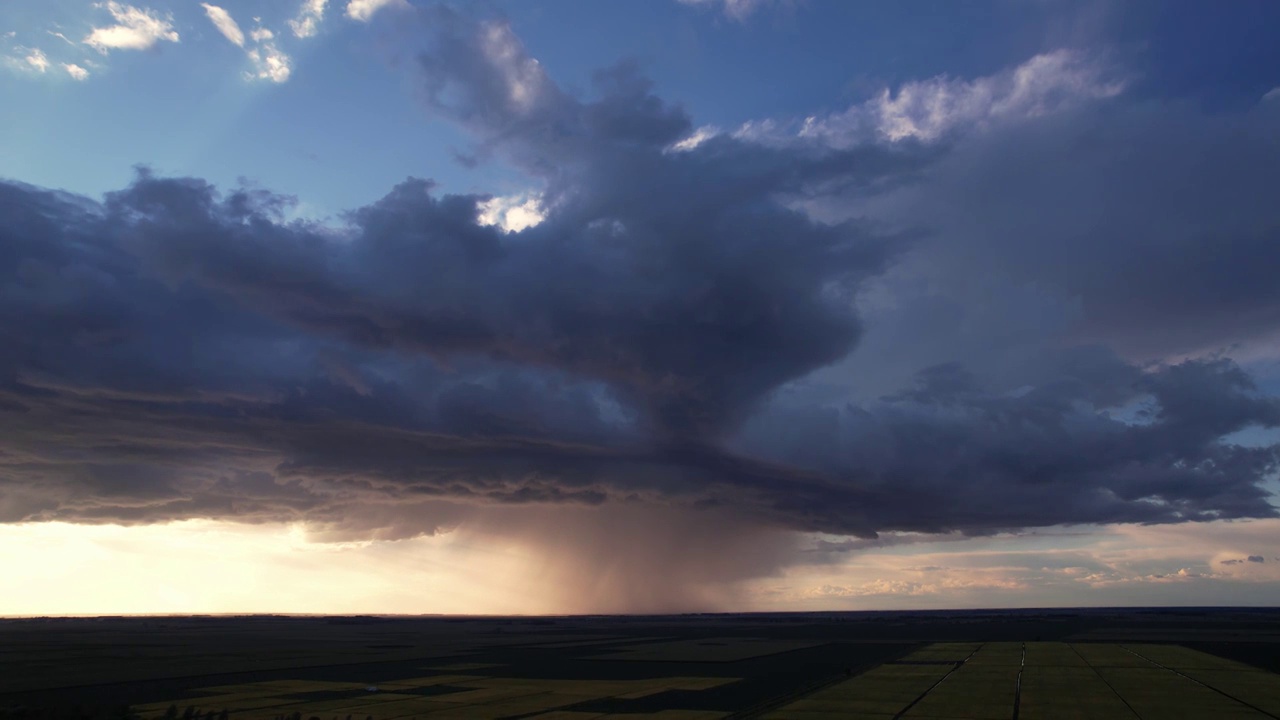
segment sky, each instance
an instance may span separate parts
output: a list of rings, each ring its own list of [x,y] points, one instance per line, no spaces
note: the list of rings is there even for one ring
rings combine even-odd
[[[14,0],[0,8],[0,529],[0,615],[245,612],[542,614],[1168,605],[1274,605],[1280,591],[1280,51],[1277,3],[1132,0],[850,3],[813,0],[659,0],[439,3],[416,0],[133,0]]]

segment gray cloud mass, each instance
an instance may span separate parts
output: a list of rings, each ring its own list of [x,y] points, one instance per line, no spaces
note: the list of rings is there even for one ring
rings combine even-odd
[[[1005,137],[997,132],[968,144],[871,143],[844,150],[806,141],[766,145],[722,135],[681,153],[669,149],[695,127],[684,108],[664,102],[636,69],[625,64],[600,74],[593,100],[557,88],[502,22],[476,23],[437,7],[429,11],[433,42],[412,63],[425,102],[474,133],[476,157],[507,161],[541,185],[545,222],[513,234],[479,223],[481,196],[440,194],[429,180],[409,179],[335,228],[286,218],[290,197],[140,171],[132,184],[98,201],[6,180],[0,187],[0,521],[150,522],[197,517],[313,523],[319,537],[404,537],[480,521],[487,508],[534,507],[668,508],[697,542],[710,542],[698,512],[733,530],[733,547],[750,547],[754,529],[822,531],[871,539],[882,531],[976,534],[1068,523],[1151,522],[1275,516],[1262,482],[1277,470],[1277,447],[1231,445],[1222,438],[1244,428],[1280,426],[1280,403],[1259,393],[1247,372],[1225,357],[1140,366],[1107,344],[1107,331],[1143,323],[1145,339],[1202,314],[1273,318],[1276,286],[1262,277],[1278,244],[1271,211],[1240,197],[1192,197],[1177,210],[1213,218],[1225,201],[1241,213],[1222,234],[1231,251],[1194,265],[1187,258],[1219,237],[1217,225],[1198,227],[1172,251],[1122,240],[1061,246],[1062,237],[1025,234],[996,217],[984,249],[1022,268],[1042,261],[1130,274],[1132,298],[1113,298],[1120,313],[1089,305],[1084,343],[1069,320],[1051,320],[1017,361],[1017,387],[994,380],[969,349],[894,369],[912,380],[864,401],[804,391],[810,374],[866,351],[863,293],[910,259],[954,257],[939,210],[922,214],[920,228],[855,218],[823,222],[800,207],[838,197],[870,203],[946,186],[955,163],[985,163],[1021,177],[1035,133],[1081,135],[1047,117]],[[1068,206],[1156,205],[1172,197],[1157,184],[1132,184],[1135,165],[1118,172],[1104,202],[1061,190]],[[1223,156],[1198,160],[1213,176],[1252,148],[1249,131],[1229,131]],[[1083,268],[1063,281],[1092,302],[1110,301],[1117,285],[1091,290]],[[919,322],[883,332],[946,334],[946,318],[922,311]],[[1134,151],[1157,176],[1169,178],[1154,141]],[[953,265],[966,284],[982,281],[977,254]],[[980,183],[949,201],[986,209]],[[1280,165],[1259,160],[1249,182],[1263,183]],[[967,301],[960,291],[936,298],[938,309]],[[662,521],[636,510],[634,533]],[[1151,411],[1135,421],[1124,409],[1142,401]],[[545,534],[550,521],[537,519],[528,532]]]

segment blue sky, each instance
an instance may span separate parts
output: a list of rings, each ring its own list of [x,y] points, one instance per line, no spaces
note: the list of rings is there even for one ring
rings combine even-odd
[[[317,212],[332,212],[365,204],[408,175],[432,177],[452,190],[500,192],[516,179],[499,167],[467,169],[455,161],[451,150],[466,151],[470,139],[451,124],[424,112],[404,74],[389,66],[388,30],[346,17],[342,2],[329,2],[313,36],[298,39],[288,25],[300,12],[284,3],[223,2],[223,7],[244,31],[266,27],[292,68],[286,81],[246,80],[252,61],[217,31],[199,2],[170,2],[150,8],[180,36],[176,43],[158,38],[148,49],[99,52],[82,42],[94,29],[115,23],[108,9],[77,0],[7,3],[0,13],[10,65],[0,79],[7,99],[2,128],[8,138],[0,166],[10,178],[96,194],[126,182],[132,165],[145,162],[166,173],[197,174],[227,185],[243,177],[297,197]],[[564,86],[587,92],[594,72],[622,61],[636,61],[669,99],[683,104],[698,123],[730,127],[752,120],[801,117],[838,110],[891,86],[944,74],[960,78],[990,75],[1044,51],[1065,47],[1093,48],[1115,54],[1134,75],[1129,94],[1188,99],[1216,110],[1251,103],[1275,85],[1280,56],[1267,30],[1280,20],[1280,10],[1268,2],[1240,2],[1230,13],[1196,2],[1175,13],[1161,11],[1159,3],[953,2],[865,3],[747,3],[741,11],[722,11],[705,4],[630,2],[604,4],[585,0],[546,3],[493,2],[471,10],[507,16],[529,50]],[[53,67],[34,73],[22,60],[31,50],[42,51]],[[76,83],[59,65],[82,65],[90,76]]]
[[[417,0],[15,1],[0,6],[0,293],[0,411],[0,530],[7,559],[43,574],[51,596],[0,607],[17,614],[51,599],[93,564],[174,569],[196,558],[229,587],[285,571],[302,587],[364,584],[321,608],[295,592],[191,596],[175,584],[148,607],[132,605],[125,584],[102,606],[59,605],[57,611],[625,611],[1268,602],[1280,587],[1276,473],[1280,444],[1280,213],[1272,195],[1280,183],[1280,6],[1273,2],[1057,2],[1053,0],[867,3],[784,0],[689,0],[433,3]],[[430,597],[394,589],[404,579],[454,592]]]

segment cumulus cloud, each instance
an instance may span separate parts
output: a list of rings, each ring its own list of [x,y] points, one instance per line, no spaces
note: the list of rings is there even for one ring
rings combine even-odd
[[[1040,195],[1029,209],[973,202],[951,183],[967,169],[978,188],[1008,176],[1039,144],[1072,132],[1081,115],[1026,110],[1059,107],[1037,90],[994,93],[1023,124],[1006,133],[941,133],[937,142],[769,142],[734,134],[714,134],[675,153],[671,148],[698,133],[686,110],[662,99],[633,65],[598,72],[591,94],[568,93],[528,53],[509,26],[436,7],[415,15],[428,42],[411,53],[413,79],[427,108],[472,133],[480,155],[508,162],[537,189],[519,197],[441,194],[430,180],[409,179],[333,228],[286,219],[290,197],[141,172],[131,184],[99,200],[8,182],[0,185],[6,223],[0,234],[0,478],[0,520],[145,523],[191,517],[304,521],[328,538],[393,537],[469,528],[567,548],[582,568],[609,568],[611,521],[638,546],[599,597],[617,598],[677,547],[694,559],[677,574],[692,591],[647,599],[646,607],[681,608],[712,592],[692,579],[702,572],[729,582],[771,573],[805,550],[778,539],[813,531],[889,544],[928,534],[962,537],[1071,523],[1165,523],[1275,516],[1264,481],[1278,469],[1275,446],[1239,446],[1224,439],[1246,427],[1280,427],[1280,405],[1225,356],[1139,362],[1096,338],[1083,342],[1053,294],[1011,287],[989,268],[1055,251],[1059,236],[1015,233],[983,212],[1031,216],[1066,203],[1096,224],[1117,198]],[[1198,163],[1263,139],[1206,122],[1171,134],[1209,128]],[[736,548],[767,544],[767,558],[716,575],[719,539]],[[1244,277],[1268,250],[1247,242],[1208,278]],[[866,355],[905,374],[879,387],[874,372],[839,375]],[[1236,309],[1267,306],[1272,288],[1246,281],[1231,301]],[[978,239],[948,203],[985,219],[997,239]],[[1123,112],[1103,138],[1099,148],[1131,139]],[[871,585],[829,583],[834,593],[874,594]],[[1125,182],[1141,209],[1152,183]],[[1180,264],[1163,261],[1145,269],[1179,278]],[[1172,311],[1148,321],[1171,328],[1187,318]],[[1064,270],[1028,274],[1052,289]],[[1131,235],[1103,224],[1111,244],[1126,245]],[[939,592],[960,577],[914,582]],[[825,202],[861,212],[837,217]],[[1195,287],[1206,307],[1222,301]],[[1249,218],[1270,217],[1259,201]]]
[[[517,232],[536,225],[545,220],[545,214],[537,196],[516,195],[512,196],[498,196],[478,204],[480,212],[477,219],[478,223],[483,226],[495,225],[508,232]]]
[[[296,38],[307,38],[315,36],[318,32],[327,4],[328,0],[304,0],[297,16],[288,23]]]
[[[245,42],[245,36],[238,24],[225,9],[206,3],[201,3],[208,17],[220,33],[236,46],[243,47]]]
[[[408,8],[406,0],[349,0],[345,12],[348,18],[362,22],[367,22],[378,12],[384,8],[395,7]]]
[[[85,81],[89,76],[89,72],[85,68],[73,63],[65,63],[60,66],[67,72],[69,76],[78,81]]]
[[[278,48],[273,31],[263,28],[257,28],[250,32],[250,37],[257,45],[249,49],[246,53],[252,65],[252,70],[245,73],[246,78],[252,80],[264,80],[276,83],[285,83],[292,74],[292,58]]]
[[[171,14],[162,16],[155,11],[122,4],[114,0],[110,0],[104,4],[95,5],[107,10],[117,24],[94,28],[82,42],[104,54],[112,50],[143,50],[151,48],[161,41],[178,43],[181,39],[174,28]]]

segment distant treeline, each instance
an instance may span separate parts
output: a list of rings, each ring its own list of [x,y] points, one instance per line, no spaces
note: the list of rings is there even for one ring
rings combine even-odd
[[[60,706],[34,707],[20,706],[0,707],[0,720],[141,720],[141,716],[130,710],[129,706],[71,705],[58,705]]]
[[[176,705],[170,705],[162,717],[165,720],[204,720],[228,720],[229,714],[227,708],[220,711],[211,710],[202,712],[197,708],[193,706],[188,706],[180,715]]]
[[[49,707],[0,707],[0,720],[143,720],[142,716],[127,706],[108,706],[66,705]],[[176,705],[170,705],[160,720],[230,720],[231,713],[227,709],[215,710],[203,710],[194,706],[189,706],[180,711]],[[313,715],[306,716],[296,711],[291,714],[277,715],[273,720],[343,720],[337,716],[328,719]],[[344,720],[360,720],[348,713]],[[373,715],[367,715],[364,720],[373,720]]]
[[[305,719],[301,712],[294,711],[294,713],[287,715],[284,714],[275,716],[274,720],[323,720],[318,716],[311,716]],[[353,715],[349,714],[345,716],[345,720],[359,720],[353,718]],[[373,720],[373,716],[368,714],[364,720]],[[338,720],[338,716],[334,716],[331,720]]]

